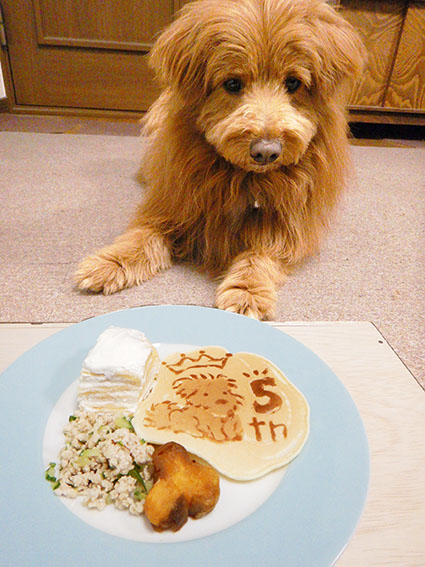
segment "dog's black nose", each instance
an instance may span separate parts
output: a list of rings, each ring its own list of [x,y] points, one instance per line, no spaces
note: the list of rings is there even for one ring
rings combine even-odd
[[[275,139],[256,139],[251,142],[250,147],[250,155],[257,163],[261,164],[265,164],[270,163],[276,160],[280,155],[282,150],[282,146],[279,140]]]

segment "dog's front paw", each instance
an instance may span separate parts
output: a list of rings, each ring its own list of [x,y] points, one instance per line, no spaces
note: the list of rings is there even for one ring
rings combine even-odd
[[[141,226],[129,230],[116,239],[114,243],[104,248],[82,261],[74,277],[78,288],[84,291],[102,292],[106,295],[111,294],[134,285],[138,285],[152,277],[157,273],[171,267],[171,252],[167,243],[164,238],[147,227]]]
[[[129,280],[128,274],[125,266],[112,256],[108,257],[101,253],[86,257],[80,264],[77,271],[74,276],[75,281],[78,288],[83,291],[102,292],[106,295],[112,294],[132,285]]]
[[[224,282],[219,287],[217,291],[215,305],[217,308],[248,316],[255,319],[262,320],[272,319],[274,315],[275,303],[276,301],[273,293],[259,293],[244,287],[226,287]]]

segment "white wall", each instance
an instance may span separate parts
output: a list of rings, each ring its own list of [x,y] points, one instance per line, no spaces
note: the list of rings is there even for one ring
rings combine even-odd
[[[1,66],[1,62],[0,65],[0,99],[6,97],[6,94],[3,79]]]

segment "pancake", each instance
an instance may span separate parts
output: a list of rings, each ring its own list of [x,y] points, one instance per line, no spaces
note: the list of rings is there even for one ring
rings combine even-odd
[[[164,360],[150,392],[140,400],[132,422],[137,434],[147,442],[160,444],[172,441],[179,443],[189,451],[202,458],[224,475],[236,480],[251,480],[259,477],[290,462],[302,449],[309,433],[309,406],[303,395],[271,361],[252,353],[229,353],[223,347],[207,346],[188,353],[175,353]]]

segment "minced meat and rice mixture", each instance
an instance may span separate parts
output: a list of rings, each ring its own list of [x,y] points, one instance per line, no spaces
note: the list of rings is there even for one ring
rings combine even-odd
[[[77,411],[69,419],[69,423],[64,427],[65,445],[59,454],[60,464],[51,463],[46,473],[46,479],[52,483],[52,487],[57,495],[72,498],[82,496],[87,507],[102,510],[107,505],[112,503],[120,510],[128,509],[131,514],[139,515],[143,514],[144,500],[153,482],[153,467],[151,458],[154,448],[147,444],[136,435],[131,424],[131,416],[119,415],[115,413],[105,413]]]

